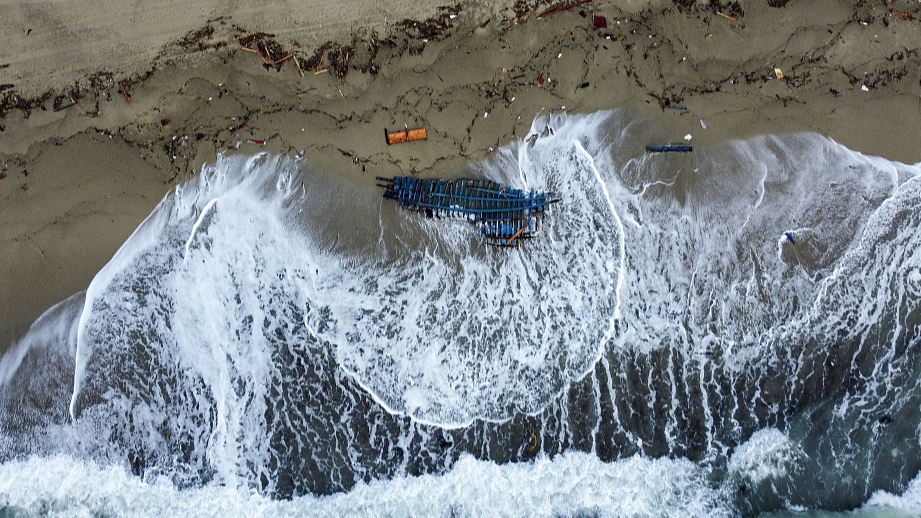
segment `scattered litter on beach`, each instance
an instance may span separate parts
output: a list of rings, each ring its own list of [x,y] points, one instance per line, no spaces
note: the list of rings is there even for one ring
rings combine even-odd
[[[269,64],[268,60],[264,57],[260,51],[246,47],[241,47],[242,50],[250,52],[255,53],[262,59],[265,64]]]
[[[571,3],[554,6],[540,14],[537,18],[539,20],[547,16],[563,11],[588,3],[593,2],[597,0],[580,0],[575,2]]]
[[[783,79],[784,76],[780,68],[775,67],[773,70],[774,70],[774,73],[777,79]]]
[[[691,134],[686,134],[684,138],[686,141],[690,141],[693,138]]]
[[[705,123],[702,119],[699,119],[700,124],[702,128],[703,129],[707,129],[707,127]]]

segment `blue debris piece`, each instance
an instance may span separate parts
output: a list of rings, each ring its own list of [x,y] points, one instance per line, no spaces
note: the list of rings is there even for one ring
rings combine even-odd
[[[676,144],[668,144],[661,146],[646,146],[645,148],[646,152],[656,153],[667,152],[693,152],[693,147],[688,145]]]

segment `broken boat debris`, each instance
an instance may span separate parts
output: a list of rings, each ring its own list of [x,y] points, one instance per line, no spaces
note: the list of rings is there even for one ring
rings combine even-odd
[[[693,147],[688,145],[680,144],[667,144],[662,146],[646,146],[645,148],[646,152],[652,153],[673,152],[693,152]]]
[[[385,129],[385,135],[388,145],[405,142],[427,139],[427,130],[423,128],[393,132],[387,132]]]
[[[459,180],[423,179],[404,177],[385,178],[377,177],[379,187],[386,189],[382,197],[395,200],[402,207],[424,213],[428,217],[443,217],[462,218],[472,223],[478,228],[488,244],[498,246],[517,247],[520,240],[533,237],[537,231],[538,217],[544,214],[550,205],[561,200],[552,192],[525,191],[508,187],[489,180],[463,179]]]

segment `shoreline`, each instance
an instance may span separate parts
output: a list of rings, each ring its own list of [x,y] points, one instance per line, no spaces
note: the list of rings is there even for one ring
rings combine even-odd
[[[626,9],[602,0],[538,17],[553,6],[547,2],[525,7],[507,2],[486,8],[475,1],[436,10],[434,4],[404,7],[409,15],[429,9],[434,18],[366,28],[325,45],[296,47],[286,35],[284,18],[261,23],[278,23],[275,37],[245,27],[247,17],[241,13],[214,20],[159,50],[154,64],[146,60],[122,75],[100,68],[75,86],[63,81],[28,110],[7,107],[0,120],[0,200],[0,241],[2,248],[0,351],[5,351],[46,309],[88,286],[89,282],[166,193],[221,153],[303,153],[310,163],[356,182],[373,182],[375,176],[449,174],[526,135],[535,116],[562,107],[575,114],[622,108],[651,122],[663,141],[681,140],[689,133],[696,149],[707,149],[728,140],[809,131],[827,136],[855,151],[911,164],[921,161],[921,3],[906,0],[854,4],[838,0],[771,7],[766,0],[752,0],[727,16],[716,15],[706,3],[657,1],[628,3]],[[388,146],[380,131],[426,126],[429,136],[425,142]],[[252,52],[279,48],[296,55],[292,58]],[[77,4],[90,13],[90,2]]]

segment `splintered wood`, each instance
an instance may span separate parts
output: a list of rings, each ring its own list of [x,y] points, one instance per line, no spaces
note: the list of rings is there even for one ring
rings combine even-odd
[[[385,131],[386,139],[388,144],[393,144],[411,141],[427,139],[427,130],[424,128],[407,130],[389,133]]]

